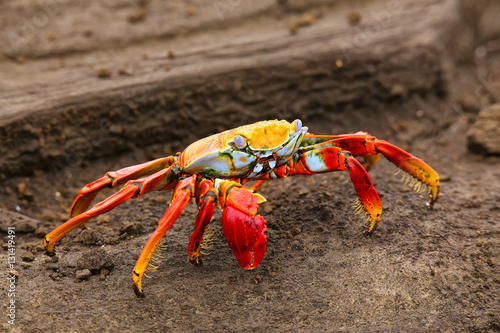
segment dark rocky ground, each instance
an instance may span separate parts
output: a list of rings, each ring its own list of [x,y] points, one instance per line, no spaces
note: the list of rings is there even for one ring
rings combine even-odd
[[[400,182],[394,166],[383,160],[370,172],[385,208],[381,225],[372,237],[363,236],[363,223],[349,206],[355,196],[347,174],[341,173],[291,178],[267,183],[261,192],[269,201],[259,208],[268,221],[268,250],[259,267],[253,271],[241,270],[224,240],[217,213],[211,225],[213,237],[202,267],[194,267],[187,260],[186,249],[197,208],[191,203],[164,239],[165,248],[158,270],[145,279],[145,299],[136,298],[131,289],[132,268],[143,246],[166,208],[170,193],[156,193],[128,202],[90,223],[88,231],[74,231],[62,240],[58,248],[57,262],[50,261],[41,249],[43,235],[66,220],[70,203],[80,187],[107,171],[161,156],[169,147],[157,145],[116,157],[86,163],[59,178],[52,172],[41,172],[26,178],[5,180],[0,199],[7,210],[20,209],[21,213],[31,217],[16,233],[17,282],[15,331],[111,331],[123,330],[222,331],[389,331],[492,332],[500,330],[498,297],[500,286],[499,258],[500,162],[498,157],[473,156],[466,148],[465,132],[473,115],[452,109],[448,103],[415,99],[401,106],[392,106],[376,114],[363,110],[332,116],[328,119],[309,119],[304,121],[314,133],[350,132],[363,129],[385,138],[425,160],[441,174],[442,195],[433,211],[425,208],[426,194],[419,195]],[[114,265],[81,281],[75,275],[102,255],[103,250]],[[2,232],[11,219],[5,214]],[[6,251],[2,251],[2,261],[6,262]],[[2,281],[2,294],[8,292]]]

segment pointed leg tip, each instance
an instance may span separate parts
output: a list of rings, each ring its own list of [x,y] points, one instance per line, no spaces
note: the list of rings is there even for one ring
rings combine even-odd
[[[144,294],[139,286],[134,283],[133,282],[133,287],[135,295],[140,298],[145,298],[145,294]]]
[[[374,229],[369,230],[369,228],[366,228],[365,232],[364,230],[364,235],[368,237],[372,236],[374,231],[376,230]]]
[[[365,236],[371,236],[377,228],[380,221],[379,219],[370,218],[370,219],[364,233]]]
[[[203,263],[201,257],[196,257],[198,258],[192,259],[189,260],[191,264],[192,264],[197,267],[199,267],[203,265]]]
[[[45,254],[51,257],[53,257],[56,253],[55,249],[55,245],[51,245],[47,239],[46,237],[44,241],[44,246]]]

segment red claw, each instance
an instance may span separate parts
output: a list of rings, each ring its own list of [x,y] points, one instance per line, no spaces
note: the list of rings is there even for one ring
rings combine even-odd
[[[224,211],[222,218],[222,227],[228,244],[231,248],[240,266],[245,269],[253,269],[258,266],[264,255],[266,250],[266,239],[265,232],[267,228],[266,222],[262,216],[258,215],[252,217],[233,207],[229,206]]]

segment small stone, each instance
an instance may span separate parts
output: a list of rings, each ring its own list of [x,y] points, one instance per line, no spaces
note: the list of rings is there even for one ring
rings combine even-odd
[[[21,266],[25,269],[26,269],[30,267],[31,267],[31,263],[27,262],[21,262]]]
[[[139,222],[131,222],[127,221],[129,222],[122,222],[121,225],[120,229],[120,233],[126,233],[129,235],[136,234],[140,233],[143,229],[143,227],[141,223]]]
[[[254,280],[255,284],[260,284],[258,283],[262,282],[262,277],[260,275],[256,275]]]
[[[301,17],[299,25],[302,26],[308,26],[312,24],[313,24],[316,19],[315,15],[314,15],[310,13],[304,13]]]
[[[140,9],[141,10],[136,10],[131,13],[127,16],[128,21],[133,24],[140,22],[145,20],[147,12],[146,10]]]
[[[59,264],[55,263],[47,263],[46,265],[46,269],[49,270],[53,270],[55,271],[59,269]]]
[[[352,25],[356,25],[360,23],[362,17],[359,11],[355,10],[354,10],[350,12],[348,16],[349,23]]]
[[[120,238],[118,237],[109,237],[105,239],[104,239],[103,243],[108,245],[117,244],[119,242]]]
[[[299,228],[294,227],[291,232],[294,237],[300,234],[301,232]]]
[[[111,219],[112,218],[108,215],[101,215],[96,218],[96,224],[98,225],[110,223]]]
[[[298,193],[301,197],[302,196],[306,195],[310,193],[310,190],[306,188],[302,188],[304,189],[300,189]]]
[[[90,270],[88,269],[82,269],[84,270],[80,270],[76,271],[76,279],[80,281],[88,279],[92,274]]]
[[[167,54],[167,57],[171,59],[175,58],[175,53],[171,50],[169,50]]]
[[[92,272],[97,274],[103,267],[111,271],[114,267],[113,260],[111,256],[107,254],[105,250],[101,248],[99,248],[88,252],[83,255],[77,261],[77,267],[79,270],[88,269]]]
[[[97,70],[97,77],[100,78],[107,78],[111,77],[111,71],[106,67],[102,67]]]
[[[24,192],[26,188],[26,184],[24,183],[19,183],[17,186],[17,190],[19,193],[23,193]]]
[[[267,214],[271,213],[273,211],[273,207],[269,204],[268,204],[264,206],[264,212]]]
[[[16,279],[19,278],[19,274],[17,270],[11,269],[9,270],[9,274],[15,277]]]
[[[78,237],[79,241],[85,245],[93,245],[97,243],[98,239],[97,235],[96,234],[92,229],[88,228],[81,231]]]
[[[196,7],[195,7],[191,5],[192,6],[188,6],[186,9],[186,13],[189,15],[193,15],[195,14],[197,10]]]
[[[27,253],[24,253],[21,257],[23,261],[27,262],[31,262],[35,260],[35,256],[30,252],[25,252]]]

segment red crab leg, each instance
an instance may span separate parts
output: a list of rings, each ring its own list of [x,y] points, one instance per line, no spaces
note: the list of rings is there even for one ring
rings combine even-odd
[[[250,190],[254,192],[258,192],[260,189],[262,185],[265,181],[266,180],[257,180],[250,189]]]
[[[310,175],[316,173],[321,173],[340,170],[348,170],[350,173],[350,177],[361,204],[362,209],[366,212],[369,218],[365,233],[370,234],[375,230],[380,220],[382,209],[381,202],[369,176],[363,167],[351,154],[336,147],[325,147],[327,148],[314,149],[306,152],[300,155],[290,174],[305,174]]]
[[[134,291],[137,296],[144,297],[142,290],[142,277],[147,268],[152,257],[160,241],[167,231],[173,224],[187,204],[190,202],[194,195],[195,189],[196,175],[180,180],[174,191],[170,206],[160,220],[158,227],[154,233],[151,236],[143,249],[137,261],[133,271],[133,285]]]
[[[90,205],[98,193],[105,188],[112,188],[122,184],[129,180],[136,179],[147,176],[166,168],[170,166],[174,160],[173,156],[162,158],[141,164],[132,166],[115,171],[108,172],[101,178],[87,185],[80,190],[71,207],[69,215],[73,217],[87,210]]]
[[[196,185],[196,200],[199,210],[195,223],[195,227],[188,246],[188,251],[189,260],[193,265],[198,266],[202,265],[202,261],[199,254],[204,232],[206,227],[210,221],[213,214],[215,206],[217,203],[217,194],[212,180],[203,179]]]
[[[235,181],[217,179],[215,185],[219,193],[219,202],[220,206],[223,210],[222,219],[222,227],[228,244],[232,250],[240,266],[245,269],[253,269],[258,266],[265,253],[266,247],[266,222],[262,216],[256,215],[258,204],[265,202],[265,198],[258,194],[251,191]]]
[[[419,181],[428,186],[429,202],[427,205],[431,209],[439,196],[439,176],[431,167],[421,160],[401,149],[383,140],[379,140],[375,137],[364,132],[359,132],[354,134],[331,136],[323,136],[308,134],[305,137],[305,142],[314,145],[302,148],[308,150],[311,148],[321,148],[330,146],[339,147],[350,152],[354,156],[364,156],[368,157],[368,167],[373,166],[378,160],[380,153],[399,168]],[[411,185],[418,185],[416,182]],[[416,190],[420,187],[415,186]]]
[[[45,237],[44,246],[47,254],[51,256],[54,254],[55,243],[76,227],[97,216],[107,212],[131,198],[139,196],[152,191],[159,190],[168,189],[175,183],[176,175],[171,168],[167,168],[147,177],[138,180],[130,181],[117,192],[106,199],[96,204],[90,209],[72,218],[54,230]]]

